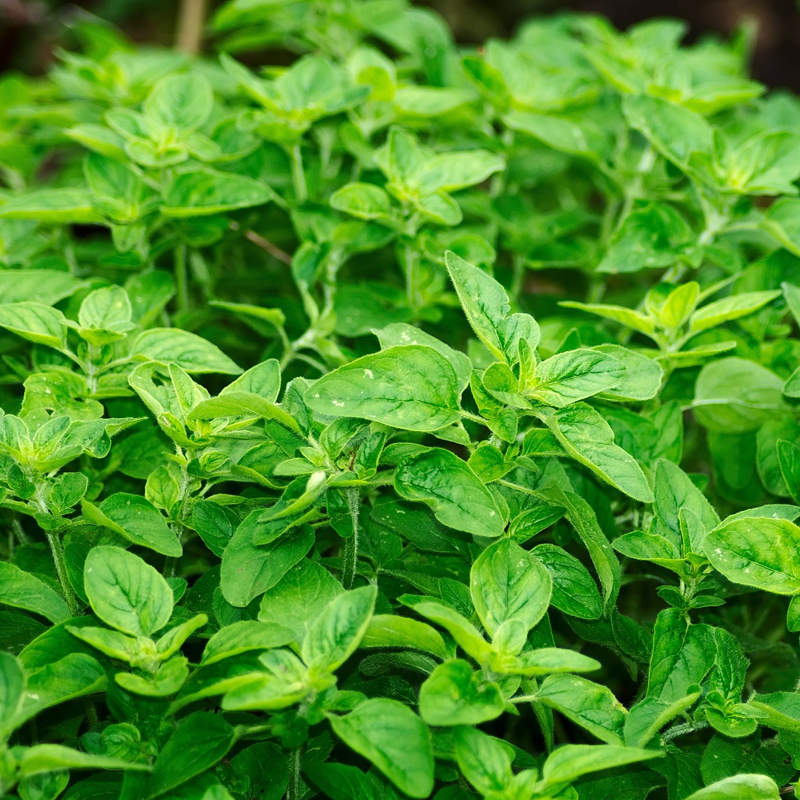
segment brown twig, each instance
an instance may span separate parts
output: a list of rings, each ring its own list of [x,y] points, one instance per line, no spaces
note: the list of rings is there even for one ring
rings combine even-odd
[[[184,52],[194,55],[200,51],[203,37],[203,29],[205,21],[207,0],[181,0],[181,4],[176,37],[176,47]]]
[[[292,259],[290,255],[259,234],[252,230],[247,230],[244,237],[280,261],[288,265],[292,265]]]

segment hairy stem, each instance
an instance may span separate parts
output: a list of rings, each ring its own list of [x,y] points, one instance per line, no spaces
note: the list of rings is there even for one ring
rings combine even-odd
[[[300,800],[302,793],[301,767],[302,763],[302,747],[298,746],[290,752],[289,763],[289,782],[286,794],[286,800]]]
[[[345,540],[343,572],[343,586],[348,590],[352,588],[357,570],[359,539],[360,493],[357,488],[352,487],[345,490],[346,499],[353,527],[353,534]]]
[[[63,547],[58,531],[47,531],[47,537],[56,570],[57,576],[62,588],[63,594],[71,615],[74,617],[79,615],[77,599],[68,578]]]

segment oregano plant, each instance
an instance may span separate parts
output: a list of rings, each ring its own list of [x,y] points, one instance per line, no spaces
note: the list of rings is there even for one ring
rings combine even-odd
[[[683,23],[659,18],[619,32],[600,16],[573,14],[529,19],[510,39],[459,45],[436,12],[398,0],[226,1],[208,21],[202,55],[136,45],[100,18],[78,17],[46,76],[0,75],[0,796],[28,800],[427,800],[773,800],[794,795],[800,757],[800,242],[800,99],[750,78],[748,33],[685,44]]]

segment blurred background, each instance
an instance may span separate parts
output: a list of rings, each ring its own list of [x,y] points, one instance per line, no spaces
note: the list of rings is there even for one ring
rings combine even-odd
[[[795,0],[429,0],[425,4],[436,9],[446,18],[459,41],[466,43],[481,42],[492,36],[508,36],[525,17],[568,10],[602,13],[623,29],[634,23],[654,17],[669,16],[686,20],[690,26],[689,41],[710,33],[728,35],[745,22],[754,24],[757,31],[752,65],[754,77],[773,87],[785,87],[800,92],[800,4]],[[65,22],[84,9],[119,26],[135,41],[149,41],[170,45],[176,37],[181,0],[81,0],[70,2],[62,0],[0,0],[0,70],[19,69],[31,74],[41,73],[52,62],[54,49],[63,33]],[[220,4],[220,0],[206,0],[211,9]]]

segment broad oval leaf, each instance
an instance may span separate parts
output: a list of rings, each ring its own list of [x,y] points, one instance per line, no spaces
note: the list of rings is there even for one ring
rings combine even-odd
[[[619,490],[639,501],[649,503],[653,501],[653,492],[641,468],[633,457],[614,442],[614,433],[603,417],[594,409],[584,403],[578,403],[544,416],[544,421],[570,455]]]
[[[8,562],[0,562],[0,603],[16,608],[20,608],[42,615],[53,623],[63,622],[71,616],[67,605],[63,598],[47,584],[37,577]]]
[[[133,348],[132,355],[142,360],[156,361],[162,364],[176,364],[189,374],[219,373],[237,375],[243,371],[217,347],[210,342],[190,332],[175,328],[155,328],[144,332],[137,337]]]
[[[707,535],[704,544],[705,553],[715,568],[734,583],[756,587],[771,593],[789,595],[800,592],[800,562],[797,557],[800,546],[800,527],[787,520],[768,517],[747,517],[724,522]]]
[[[439,522],[454,529],[487,537],[497,537],[503,534],[505,526],[503,515],[492,494],[482,483],[469,466],[450,451],[437,448],[431,448],[403,461],[397,469],[394,480],[395,489],[404,499],[423,502],[431,508]]]
[[[473,564],[470,579],[470,591],[475,608],[486,630],[493,636],[504,622],[517,619],[528,629],[534,627],[546,613],[552,593],[552,578],[545,566],[532,554],[509,539],[505,539],[488,547]]]
[[[434,779],[434,760],[430,734],[423,721],[406,706],[392,699],[377,698],[364,701],[346,716],[329,716],[335,734],[350,747],[370,761],[403,792],[413,798],[427,798],[433,789]]]
[[[97,616],[112,627],[135,636],[150,636],[165,626],[171,617],[173,608],[173,594],[165,579],[153,568],[136,555],[120,548],[99,545],[91,550],[86,560],[84,575],[84,588],[92,609]]]
[[[312,410],[327,417],[352,417],[372,420],[403,430],[434,431],[457,422],[460,418],[458,381],[454,369],[447,359],[431,347],[414,345],[405,347],[393,347],[379,353],[363,357],[341,367],[317,380],[305,393],[305,401]]]

